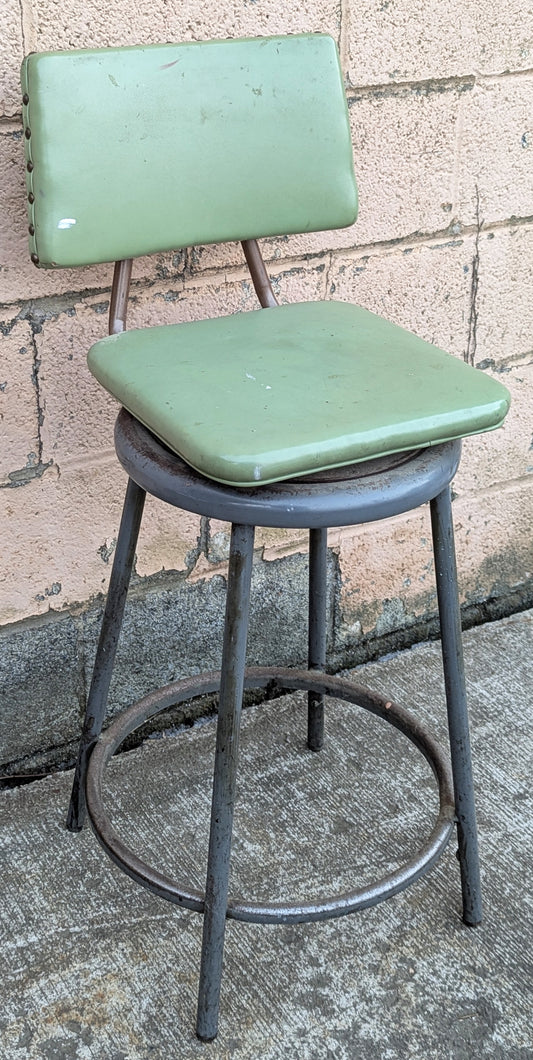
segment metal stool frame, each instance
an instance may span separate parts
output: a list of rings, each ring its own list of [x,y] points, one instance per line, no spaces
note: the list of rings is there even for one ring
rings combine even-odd
[[[92,824],[102,845],[122,869],[166,899],[203,911],[204,923],[197,1023],[197,1037],[208,1042],[217,1035],[225,917],[263,922],[324,919],[361,909],[400,891],[429,869],[447,844],[454,821],[457,825],[464,922],[473,927],[481,921],[480,877],[451,508],[450,484],[460,459],[460,442],[450,442],[419,451],[388,467],[379,460],[343,469],[337,474],[291,480],[271,486],[245,489],[222,486],[197,474],[123,409],[118,418],[115,433],[117,454],[129,478],[81,742],[67,825],[74,832],[83,826],[87,798]],[[308,693],[308,746],[317,752],[323,744],[324,696],[332,695],[360,706],[388,720],[418,746],[431,765],[439,783],[440,815],[421,851],[396,873],[356,892],[298,906],[228,902],[228,881],[243,687],[267,687],[273,683],[278,688],[305,688]],[[325,676],[327,527],[364,523],[407,511],[430,501],[454,794],[452,798],[446,765],[434,740],[399,707],[348,682]],[[223,652],[221,671],[172,684],[135,704],[100,737],[146,491],[184,510],[229,521],[232,525]],[[116,836],[103,808],[101,794],[102,773],[115,748],[143,721],[169,705],[220,687],[206,893],[186,891],[139,860]],[[255,525],[310,529],[309,647],[307,672],[265,669],[245,671],[245,661],[254,535]],[[116,264],[110,311],[110,334],[124,330],[132,262]],[[257,244],[251,239],[242,245],[262,307],[277,304]]]

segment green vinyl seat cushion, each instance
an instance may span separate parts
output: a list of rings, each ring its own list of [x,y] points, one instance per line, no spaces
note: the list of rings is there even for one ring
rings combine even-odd
[[[357,306],[330,301],[292,304],[195,322],[128,331],[102,339],[89,352],[89,367],[97,379],[130,412],[197,471],[221,483],[242,486],[259,485],[490,430],[502,424],[509,405],[509,393],[500,383],[403,329]]]

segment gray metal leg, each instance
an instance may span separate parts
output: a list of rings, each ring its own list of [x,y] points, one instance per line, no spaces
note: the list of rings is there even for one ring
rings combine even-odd
[[[448,487],[431,502],[431,516],[441,630],[442,648],[455,798],[463,903],[463,921],[470,926],[476,926],[481,922],[482,916],[480,872],[465,683],[455,557],[450,488]]]
[[[104,615],[86,710],[66,825],[69,830],[78,832],[82,829],[86,817],[85,782],[88,762],[92,749],[100,734],[105,714],[109,689],[136,547],[146,493],[130,479],[128,483],[107,597]]]
[[[212,1041],[216,1036],[217,1030],[230,864],[230,856],[238,755],[240,718],[242,701],[253,552],[254,526],[233,524],[232,528],[228,580],[220,697],[217,732],[203,932],[196,1033],[202,1041]]]
[[[308,646],[308,669],[324,670],[326,661],[327,572],[327,529],[310,529],[309,542],[309,623]],[[315,752],[322,748],[324,740],[324,697],[321,693],[308,692],[308,747]]]

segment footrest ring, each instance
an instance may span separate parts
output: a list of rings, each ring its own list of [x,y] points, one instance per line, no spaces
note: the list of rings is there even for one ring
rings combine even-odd
[[[314,671],[270,668],[250,668],[245,671],[245,689],[300,690],[317,692],[358,706],[384,719],[402,732],[422,753],[432,768],[438,784],[440,805],[438,817],[426,842],[410,860],[376,882],[349,892],[316,901],[293,904],[228,900],[227,916],[234,919],[262,923],[306,922],[341,916],[378,903],[402,890],[426,873],[435,863],[447,844],[454,826],[455,816],[453,789],[449,768],[438,745],[416,718],[410,716],[404,709],[381,696],[347,680]],[[217,692],[220,686],[220,672],[211,672],[172,683],[140,700],[116,718],[100,738],[91,755],[87,779],[87,804],[92,826],[99,841],[113,861],[127,874],[143,886],[169,901],[203,913],[204,897],[202,892],[181,887],[169,877],[149,866],[124,844],[113,828],[105,811],[102,796],[103,773],[112,755],[128,736],[149,718],[171,706],[201,695]]]

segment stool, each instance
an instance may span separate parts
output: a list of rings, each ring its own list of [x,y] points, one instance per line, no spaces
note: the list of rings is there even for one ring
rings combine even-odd
[[[340,227],[353,223],[357,208],[346,100],[334,41],[321,35],[302,36],[29,55],[22,71],[31,257],[37,266],[59,267],[115,260],[108,336],[89,350],[90,370],[123,406],[116,423],[115,444],[128,484],[84,725],[67,824],[73,832],[82,828],[87,806],[96,835],[113,860],[134,879],[169,901],[204,913],[197,1036],[206,1042],[216,1037],[226,917],[259,922],[302,922],[339,916],[380,902],[408,886],[435,863],[457,825],[464,923],[473,926],[481,920],[480,881],[449,487],[459,463],[461,438],[502,424],[510,399],[501,384],[374,314],[341,302],[277,304],[256,237]],[[308,747],[318,753],[324,741],[324,697],[333,696],[384,718],[414,743],[430,763],[439,785],[440,811],[425,845],[404,866],[369,886],[314,902],[268,904],[227,899],[242,697],[245,687],[272,692],[302,688],[308,695]],[[430,502],[445,678],[453,783],[443,753],[419,723],[391,701],[326,673],[326,529],[387,518]],[[229,522],[232,528],[221,670],[168,685],[135,704],[101,733],[146,491],[182,510]],[[102,804],[102,783],[109,758],[131,732],[159,711],[197,695],[220,691],[207,876],[205,895],[177,883],[139,859],[116,834]],[[257,312],[127,332],[125,326],[133,256],[196,244],[240,239],[261,308]],[[310,564],[308,669],[244,668],[255,526],[308,529]]]

